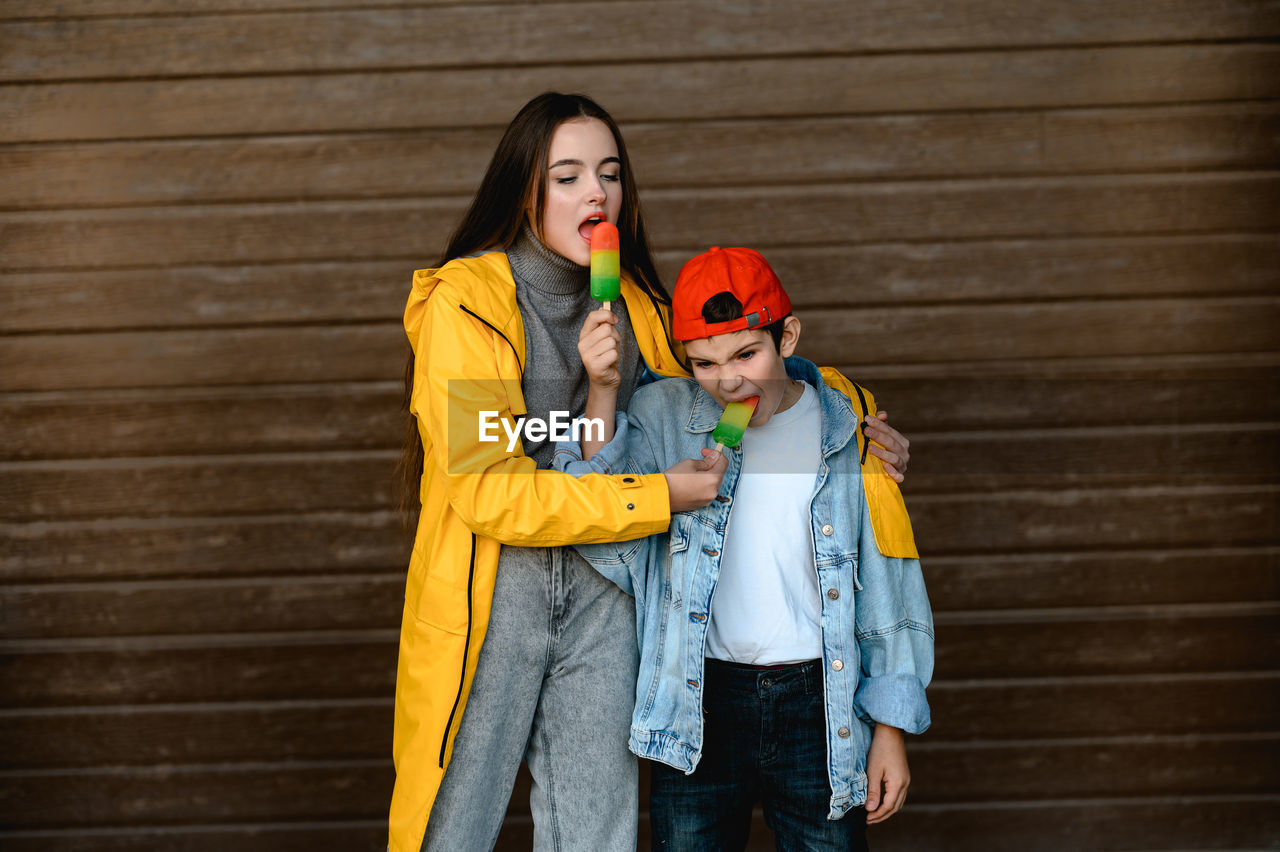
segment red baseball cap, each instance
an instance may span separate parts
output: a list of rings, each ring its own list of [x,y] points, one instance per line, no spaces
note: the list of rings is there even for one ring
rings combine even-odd
[[[709,251],[694,257],[683,266],[678,276],[673,297],[673,335],[680,341],[694,340],[741,330],[766,326],[781,319],[792,311],[791,303],[778,278],[763,256],[753,249],[737,247],[724,248],[712,247]],[[731,293],[743,306],[742,317],[722,322],[707,322],[702,315],[703,306],[711,297],[724,292]]]

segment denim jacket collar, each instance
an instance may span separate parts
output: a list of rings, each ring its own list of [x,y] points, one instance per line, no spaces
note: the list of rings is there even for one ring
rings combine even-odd
[[[815,363],[797,356],[785,358],[784,364],[789,378],[808,383],[818,394],[821,413],[822,429],[821,450],[823,457],[827,458],[844,448],[853,437],[859,425],[850,401],[846,396],[827,385]],[[711,432],[724,412],[713,397],[699,386],[696,392],[685,429],[692,434]]]

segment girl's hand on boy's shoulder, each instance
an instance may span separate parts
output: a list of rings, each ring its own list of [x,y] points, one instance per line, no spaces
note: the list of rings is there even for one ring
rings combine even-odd
[[[904,734],[901,729],[885,725],[876,725],[867,762],[868,788],[866,807],[868,825],[884,821],[899,811],[905,802],[910,777],[905,748]]]
[[[590,383],[597,388],[617,390],[621,383],[619,367],[621,349],[621,335],[615,327],[619,319],[612,311],[600,308],[588,314],[580,333],[578,349]]]
[[[909,460],[909,440],[903,435],[887,423],[888,413],[882,410],[865,418],[865,436],[873,442],[869,448],[871,454],[883,460],[885,472],[898,483],[903,483]]]

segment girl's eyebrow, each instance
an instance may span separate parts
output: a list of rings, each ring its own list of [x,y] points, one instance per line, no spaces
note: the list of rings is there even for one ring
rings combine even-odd
[[[583,161],[576,159],[562,159],[549,165],[547,169],[553,169],[557,167],[569,165],[574,166],[580,166],[584,165]],[[600,165],[615,163],[620,165],[620,157],[607,157],[600,162]]]

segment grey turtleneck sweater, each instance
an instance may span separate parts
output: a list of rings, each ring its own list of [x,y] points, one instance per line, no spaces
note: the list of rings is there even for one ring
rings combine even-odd
[[[589,268],[575,263],[548,249],[526,227],[507,254],[516,284],[517,300],[525,331],[526,355],[522,386],[529,418],[549,419],[550,411],[568,411],[573,418],[583,415],[587,398],[588,379],[577,348],[580,332],[588,314],[601,306],[589,295]],[[625,410],[644,368],[634,337],[625,303],[620,299],[611,306],[621,321],[616,326],[623,342],[619,368],[622,379],[617,398],[618,410]],[[554,441],[524,441],[524,452],[536,461],[539,468],[549,468],[554,451]]]

